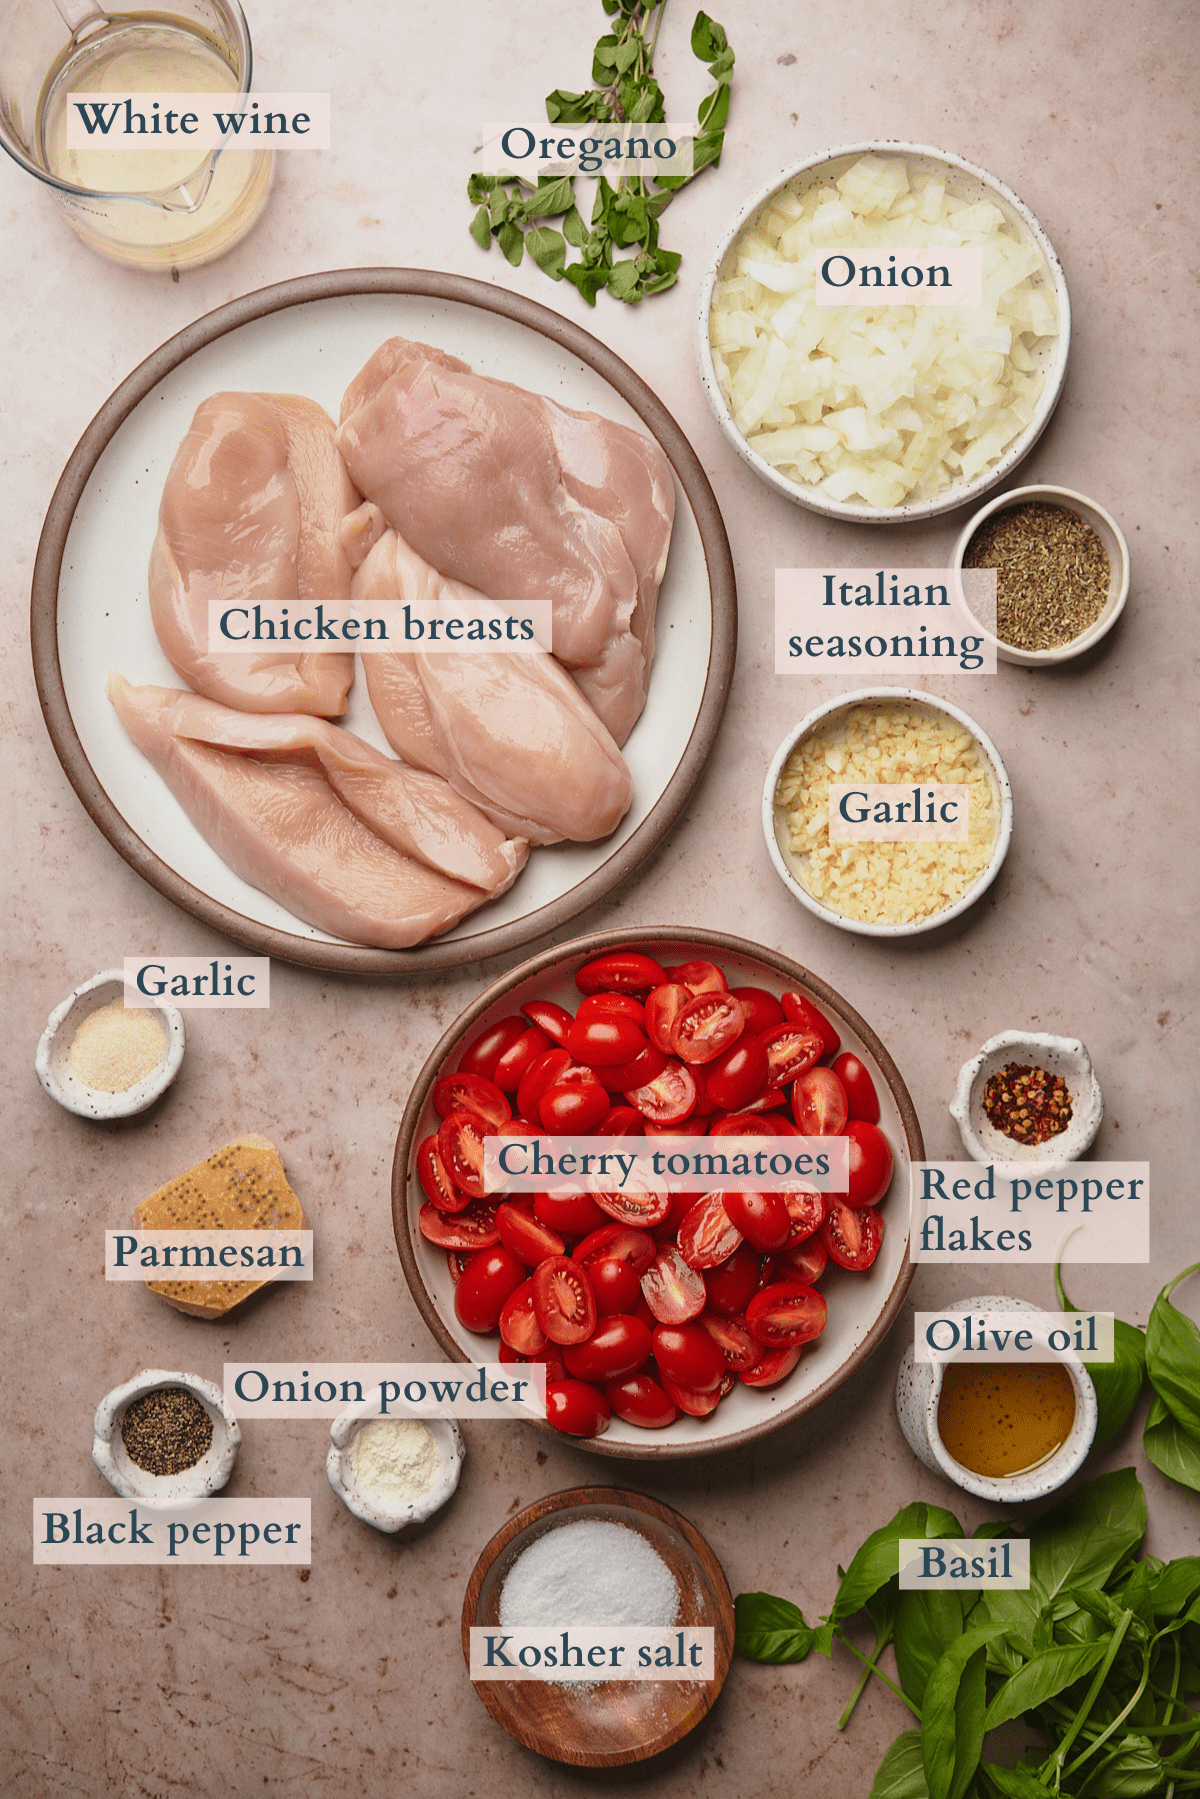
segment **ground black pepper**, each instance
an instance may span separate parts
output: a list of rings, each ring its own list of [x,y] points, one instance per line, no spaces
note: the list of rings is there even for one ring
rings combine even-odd
[[[1000,511],[987,520],[971,540],[964,557],[965,568],[996,568],[996,634],[1001,641],[1022,650],[1039,651],[1060,647],[1084,633],[1101,614],[1111,587],[1110,559],[1099,536],[1088,522],[1065,507],[1031,502]]]
[[[124,1414],[121,1426],[122,1440],[131,1461],[142,1470],[157,1476],[169,1476],[193,1467],[204,1455],[211,1445],[213,1430],[210,1414],[196,1396],[184,1387],[154,1388],[131,1402]]]
[[[983,1104],[986,1117],[1003,1134],[1024,1145],[1036,1146],[1066,1129],[1072,1118],[1072,1097],[1063,1078],[1037,1066],[1010,1063],[989,1077],[984,1089]]]

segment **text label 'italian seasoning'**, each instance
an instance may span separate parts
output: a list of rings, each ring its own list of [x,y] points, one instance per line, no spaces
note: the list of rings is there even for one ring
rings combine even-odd
[[[908,567],[891,569],[835,568],[777,569],[775,583],[775,673],[858,673],[841,664],[869,664],[872,672],[912,677],[938,665],[972,673],[995,674],[996,569],[964,570]],[[839,440],[833,426],[812,427],[828,434],[830,450]]]
[[[910,1261],[941,1263],[1136,1263],[1149,1261],[1149,1163],[1001,1162],[986,1165],[970,1162],[914,1163],[911,1170]]]
[[[715,1632],[712,1626],[624,1627],[549,1626],[508,1630],[476,1626],[470,1628],[470,1680],[545,1681],[561,1682],[631,1680],[709,1681],[715,1678]]]
[[[309,1565],[311,1558],[311,1498],[215,1498],[131,1503],[128,1499],[86,1499],[54,1497],[33,1499],[33,1560],[35,1564],[120,1563],[182,1563],[229,1567],[274,1563]]]
[[[224,1401],[235,1416],[276,1417],[333,1417],[352,1410],[362,1417],[475,1418],[546,1418],[546,1368],[544,1364],[320,1364],[224,1364]]]
[[[191,1282],[229,1281],[268,1274],[272,1281],[312,1281],[314,1274],[312,1230],[163,1230],[105,1230],[105,1280],[111,1282],[136,1282],[168,1273]]]
[[[127,955],[123,961],[124,987],[123,1003],[126,1009],[151,1008],[166,1000],[177,1009],[268,1009],[270,1004],[270,959],[266,957],[245,957],[220,960],[182,956],[151,957]]]

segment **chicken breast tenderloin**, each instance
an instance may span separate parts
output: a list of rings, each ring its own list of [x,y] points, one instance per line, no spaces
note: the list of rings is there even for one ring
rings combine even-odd
[[[346,390],[337,441],[356,486],[416,552],[441,573],[508,607],[537,598],[554,604],[554,655],[571,673],[618,745],[625,741],[644,705],[654,645],[654,613],[667,556],[674,512],[674,487],[668,463],[654,444],[637,432],[591,413],[576,412],[509,383],[476,375],[458,359],[430,346],[393,338],[380,347]]]
[[[152,686],[135,687],[116,673],[109,676],[108,694],[132,740],[157,770],[196,827],[233,871],[307,922],[353,942],[404,949],[446,930],[472,910],[510,886],[529,854],[527,841],[512,841],[437,777],[402,767],[338,727],[301,716],[251,717],[182,691]]]
[[[300,396],[220,392],[201,403],[167,475],[149,569],[150,614],[163,651],[179,675],[209,699],[255,712],[340,716],[354,675],[351,653],[312,653],[268,644],[255,654],[208,652],[209,601],[247,609],[272,600],[295,606],[344,606],[349,596],[350,568],[341,544],[340,525],[359,500],[335,446],[333,422],[318,404]]]

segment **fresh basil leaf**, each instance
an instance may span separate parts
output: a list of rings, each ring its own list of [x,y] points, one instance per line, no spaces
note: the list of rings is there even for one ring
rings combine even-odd
[[[490,249],[491,241],[491,227],[487,205],[480,205],[472,219],[469,228],[471,234],[476,241],[485,250]]]
[[[867,1602],[885,1583],[898,1577],[899,1545],[901,1538],[963,1537],[962,1527],[951,1513],[925,1502],[915,1502],[901,1509],[890,1522],[870,1535],[854,1557],[841,1582],[831,1616],[832,1622],[837,1623],[863,1609]]]
[[[962,1799],[978,1768],[984,1736],[986,1661],[987,1643],[1000,1632],[996,1625],[967,1631],[945,1650],[928,1677],[922,1708],[922,1747],[925,1773],[930,1799]]]
[[[609,271],[607,283],[608,290],[618,299],[631,305],[641,300],[641,278],[632,259],[623,259],[614,263]]]
[[[526,235],[525,246],[533,260],[542,271],[557,281],[564,275],[566,243],[561,233],[549,227],[538,226],[530,229]]]
[[[827,1619],[816,1627],[814,1634],[813,1648],[828,1659],[832,1656],[832,1646],[837,1627],[831,1620]]]
[[[588,230],[576,206],[573,203],[563,217],[562,229],[566,240],[572,247],[580,248],[587,242]]]
[[[929,1675],[945,1650],[964,1633],[964,1599],[956,1592],[931,1589],[926,1591],[897,1591],[892,1641],[902,1688],[918,1707],[922,1706]]]
[[[1150,1461],[1169,1478],[1200,1492],[1200,1442],[1190,1435],[1170,1412],[1161,1397],[1156,1394],[1147,1417],[1143,1439],[1145,1451]]]
[[[1029,1530],[1031,1553],[1031,1587],[1025,1593],[1017,1589],[994,1589],[988,1594],[989,1611],[1000,1621],[1034,1615],[1050,1608],[1066,1588],[1080,1585],[1102,1587],[1134,1550],[1146,1531],[1146,1500],[1133,1468],[1098,1476],[1047,1511]]]
[[[1188,1269],[1165,1287],[1154,1304],[1146,1330],[1146,1350],[1148,1373],[1156,1392],[1178,1424],[1193,1438],[1200,1439],[1200,1328],[1171,1302],[1170,1295],[1181,1281],[1197,1270]]]
[[[1200,1555],[1179,1558],[1157,1569],[1151,1577],[1150,1592],[1152,1608],[1155,1615],[1172,1618],[1183,1612],[1193,1598],[1200,1594]]]
[[[1163,1767],[1148,1738],[1131,1734],[1124,1738],[1117,1753],[1109,1757],[1088,1781],[1089,1799],[1139,1799],[1151,1795],[1160,1796],[1168,1790]]]
[[[1054,1789],[1046,1785],[1027,1764],[1019,1763],[1010,1769],[987,1761],[981,1763],[981,1770],[1003,1799],[1054,1799]]]
[[[1004,1683],[988,1706],[984,1722],[986,1730],[992,1730],[1053,1698],[1094,1669],[1104,1657],[1111,1638],[1110,1634],[1097,1641],[1073,1646],[1052,1648],[1028,1661]]]
[[[1140,1397],[1146,1378],[1146,1340],[1144,1331],[1118,1318],[1114,1320],[1114,1357],[1111,1363],[1087,1363],[1087,1371],[1095,1390],[1098,1408],[1098,1420],[1094,1445],[1099,1446],[1116,1435],[1125,1427]],[[1065,1311],[1078,1310],[1067,1297],[1061,1278],[1061,1265],[1056,1264],[1054,1274],[1057,1294]]]
[[[804,1660],[811,1650],[815,1632],[806,1623],[800,1610],[794,1603],[764,1592],[739,1594],[735,1599],[735,1653],[752,1660],[767,1663],[794,1663]]]
[[[501,224],[496,233],[497,240],[508,261],[515,267],[520,264],[523,252],[524,240],[520,226],[510,220]]]
[[[691,49],[698,59],[707,63],[729,47],[724,29],[701,10],[696,16],[691,33]]]
[[[925,1777],[922,1750],[921,1731],[907,1730],[897,1737],[885,1753],[877,1770],[868,1799],[929,1799],[929,1790]]]

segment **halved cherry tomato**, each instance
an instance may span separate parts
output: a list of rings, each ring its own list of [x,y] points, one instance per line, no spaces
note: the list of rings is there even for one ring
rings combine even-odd
[[[754,1367],[740,1372],[737,1378],[744,1384],[757,1388],[773,1386],[788,1376],[798,1364],[802,1353],[802,1345],[766,1349]]]
[[[479,1333],[488,1333],[496,1328],[505,1300],[527,1279],[525,1266],[505,1248],[499,1246],[479,1251],[464,1271],[455,1289],[455,1313],[466,1329]]]
[[[780,1001],[765,990],[754,986],[737,986],[729,990],[742,1004],[746,1019],[745,1028],[748,1033],[759,1035],[786,1021]]]
[[[860,1272],[870,1267],[877,1257],[884,1235],[884,1220],[876,1208],[853,1209],[839,1196],[828,1196],[829,1204],[826,1217],[821,1227],[820,1237],[831,1259],[843,1268]]]
[[[468,1110],[482,1118],[490,1125],[497,1126],[511,1118],[511,1107],[504,1093],[494,1081],[475,1075],[461,1073],[442,1077],[435,1085],[432,1094],[432,1104],[441,1119],[458,1110]]]
[[[674,1381],[660,1370],[659,1375],[663,1390],[669,1400],[680,1410],[692,1416],[707,1416],[715,1410],[722,1396],[722,1389],[719,1385],[710,1391],[702,1393]]]
[[[692,1065],[689,1071],[696,1087],[697,1096],[696,1103],[692,1116],[696,1120],[709,1118],[719,1109],[711,1095],[707,1078],[710,1067],[717,1065],[715,1063],[707,1066]]]
[[[552,1193],[544,1192],[534,1195],[534,1215],[541,1222],[564,1237],[585,1236],[607,1224],[606,1216],[587,1193]]]
[[[846,1091],[835,1070],[821,1066],[808,1069],[793,1081],[791,1102],[793,1117],[802,1136],[831,1136],[840,1134],[848,1121],[848,1108]]]
[[[818,1030],[791,1023],[786,1023],[763,1035],[761,1039],[768,1056],[768,1079],[770,1086],[777,1088],[785,1086],[819,1060],[823,1047],[823,1040]]]
[[[694,1192],[680,1191],[671,1194],[669,1211],[660,1226],[654,1227],[651,1234],[657,1243],[677,1244],[678,1231],[695,1198]]]
[[[725,1370],[724,1351],[699,1324],[684,1323],[676,1325],[660,1324],[654,1329],[652,1337],[654,1359],[660,1373],[681,1385],[698,1392],[708,1392],[720,1386]]]
[[[634,1023],[644,1036],[646,1028],[645,1017],[645,1006],[633,996],[625,993],[602,992],[586,996],[580,1003],[575,1022],[583,1022],[598,1016],[606,1017],[621,1016]]]
[[[653,1044],[666,1053],[670,1052],[675,1021],[683,1007],[693,997],[688,988],[678,983],[668,983],[654,989],[648,996],[645,1003],[646,1029]]]
[[[821,1036],[823,1044],[822,1056],[835,1056],[840,1047],[840,1037],[832,1022],[818,1006],[803,995],[793,990],[782,994],[781,1002],[785,1017],[791,1023],[798,1024],[807,1030],[814,1030]]]
[[[555,1047],[549,1050],[530,1065],[522,1079],[517,1092],[518,1109],[521,1115],[532,1122],[540,1121],[540,1100],[563,1069],[571,1066],[571,1059],[567,1049]]]
[[[642,1191],[641,1190],[598,1192],[591,1195],[601,1210],[621,1224],[648,1232],[667,1218],[671,1205],[671,1194],[665,1189]]]
[[[849,1139],[849,1188],[845,1203],[855,1209],[875,1206],[886,1194],[891,1182],[894,1166],[892,1150],[885,1135],[876,1126],[861,1120],[852,1120],[846,1125],[844,1134]]]
[[[499,1242],[499,1233],[494,1224],[495,1206],[474,1198],[467,1207],[453,1216],[446,1215],[429,1202],[421,1206],[418,1216],[418,1226],[421,1233],[431,1243],[448,1250],[472,1251],[490,1247]]]
[[[641,1295],[640,1275],[632,1265],[616,1256],[604,1256],[586,1262],[596,1299],[597,1313],[600,1318],[634,1313]]]
[[[674,1422],[678,1414],[675,1406],[668,1398],[662,1387],[647,1373],[634,1373],[621,1380],[608,1383],[604,1388],[605,1396],[613,1412],[624,1421],[649,1429],[665,1428]]]
[[[727,1261],[742,1241],[742,1235],[730,1220],[723,1203],[724,1195],[720,1192],[712,1192],[702,1196],[691,1205],[679,1225],[678,1244],[682,1256],[689,1266],[698,1269],[713,1268]]]
[[[594,1295],[589,1277],[582,1265],[565,1256],[546,1259],[536,1268],[532,1277],[535,1311],[539,1325],[550,1340],[561,1345],[577,1344],[586,1340],[595,1329],[597,1317]]]
[[[767,1086],[756,1098],[745,1105],[742,1110],[752,1115],[775,1112],[787,1105],[788,1095],[784,1090],[773,1086]],[[779,1129],[780,1120],[775,1118],[766,1120],[770,1134],[780,1134]]]
[[[767,1085],[768,1058],[766,1049],[758,1037],[746,1030],[735,1043],[707,1065],[703,1070],[707,1092],[713,1103],[713,1108],[735,1113],[757,1097]]]
[[[498,1206],[495,1221],[501,1242],[507,1250],[526,1266],[533,1267],[548,1257],[562,1256],[565,1252],[565,1242],[562,1236],[536,1218],[532,1211],[509,1200]]]
[[[518,1040],[529,1027],[526,1019],[514,1015],[497,1021],[486,1028],[465,1050],[458,1063],[458,1072],[494,1079],[495,1068],[503,1052]]]
[[[722,971],[709,961],[697,960],[665,970],[668,983],[684,985],[692,995],[728,992],[728,984]]]
[[[791,1222],[783,1195],[775,1192],[730,1192],[725,1192],[723,1203],[731,1222],[754,1248],[767,1253],[779,1248],[787,1241],[791,1231]]]
[[[544,1030],[553,1043],[561,1047],[565,1045],[567,1036],[574,1021],[571,1013],[565,1008],[553,1002],[533,1000],[523,1005],[522,1012],[529,1022]]]
[[[537,1127],[524,1118],[516,1118],[505,1121],[496,1127],[495,1134],[501,1137],[538,1137],[541,1133]]]
[[[707,1271],[705,1277],[710,1312],[723,1316],[734,1317],[742,1314],[758,1286],[760,1266],[759,1256],[750,1245],[743,1243],[724,1263]]]
[[[589,1383],[569,1378],[549,1381],[547,1388],[547,1421],[563,1433],[581,1437],[598,1435],[607,1430],[611,1421],[611,1408],[603,1393]]]
[[[683,1119],[658,1122],[647,1118],[642,1121],[642,1134],[647,1138],[664,1138],[676,1140],[695,1141],[706,1135],[708,1122],[707,1118],[698,1116],[693,1112]]]
[[[744,1014],[738,1001],[725,992],[702,992],[687,1003],[680,1011],[675,1021],[672,1040],[673,1053],[688,1063],[709,1063],[731,1047],[743,1032]]]
[[[783,1278],[802,1282],[814,1287],[826,1270],[828,1263],[828,1254],[819,1236],[815,1236],[800,1242],[789,1243],[779,1255],[778,1260]]]
[[[456,1286],[466,1266],[477,1251],[450,1250],[445,1251],[448,1268],[452,1281]]]
[[[798,1188],[786,1191],[783,1196],[791,1222],[791,1229],[786,1248],[798,1244],[811,1237],[819,1228],[825,1214],[824,1196],[814,1189]]]
[[[746,1325],[753,1336],[766,1347],[792,1346],[814,1340],[824,1331],[827,1320],[827,1305],[823,1297],[807,1284],[796,1281],[771,1284],[757,1293],[747,1306]]]
[[[470,1203],[471,1195],[456,1188],[439,1153],[437,1135],[430,1135],[424,1139],[418,1150],[417,1163],[418,1178],[427,1197],[440,1211],[451,1214],[461,1212]]]
[[[592,1070],[576,1063],[572,1063],[560,1072],[539,1101],[539,1116],[546,1131],[572,1135],[589,1135],[609,1111],[609,1095]]]
[[[663,984],[667,978],[661,965],[651,957],[635,950],[616,950],[584,964],[575,974],[575,984],[582,993],[589,994],[605,991],[639,993]]]
[[[504,1303],[499,1316],[499,1332],[504,1344],[526,1356],[535,1355],[545,1348],[548,1340],[537,1321],[534,1303],[532,1279],[527,1279],[510,1293]]]
[[[437,1138],[438,1153],[448,1175],[455,1186],[473,1198],[483,1198],[485,1191],[483,1183],[484,1139],[488,1129],[486,1122],[470,1111],[461,1110],[451,1113],[442,1121]]]
[[[615,1137],[642,1134],[642,1121],[641,1116],[634,1107],[624,1104],[611,1106],[605,1117],[596,1128],[595,1135]]]
[[[762,1116],[743,1111],[738,1113],[726,1113],[717,1115],[710,1124],[708,1134],[713,1137],[730,1135],[741,1136],[775,1136],[773,1126]]]
[[[585,1019],[577,1018],[568,1037],[567,1048],[572,1057],[592,1068],[608,1068],[629,1063],[650,1047],[643,1031],[633,1020],[619,1014],[606,1015],[600,1014]]]
[[[642,1276],[642,1293],[651,1311],[660,1323],[684,1323],[698,1316],[705,1309],[706,1291],[703,1275],[688,1266],[674,1244],[663,1244],[658,1248],[654,1261]]]
[[[696,1086],[688,1070],[679,1062],[669,1061],[661,1074],[647,1084],[626,1092],[626,1099],[639,1110],[646,1119],[657,1124],[678,1122],[690,1117],[696,1102]]]
[[[525,1074],[542,1055],[554,1048],[553,1039],[537,1025],[529,1026],[517,1041],[504,1050],[497,1063],[494,1078],[497,1085],[507,1093],[517,1092]]]
[[[604,1382],[619,1379],[638,1370],[649,1358],[651,1347],[651,1332],[639,1318],[627,1314],[604,1317],[587,1341],[565,1347],[564,1360],[569,1376],[585,1380]]]
[[[643,1038],[643,1048],[628,1062],[595,1068],[597,1076],[610,1095],[623,1094],[641,1087],[658,1078],[667,1065],[667,1057],[655,1046]]]
[[[848,1115],[852,1119],[878,1124],[880,1119],[880,1104],[872,1076],[861,1060],[849,1051],[839,1056],[833,1064],[834,1072],[839,1076],[847,1093]]]
[[[735,1372],[754,1366],[762,1354],[762,1346],[746,1327],[744,1318],[715,1316],[707,1311],[698,1322],[707,1332],[722,1351],[727,1367]]]
[[[645,1231],[620,1224],[602,1223],[600,1227],[592,1231],[577,1244],[572,1252],[572,1257],[590,1268],[593,1262],[604,1258],[615,1257],[630,1264],[639,1276],[648,1268],[655,1255],[654,1239]]]

